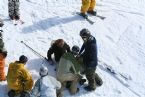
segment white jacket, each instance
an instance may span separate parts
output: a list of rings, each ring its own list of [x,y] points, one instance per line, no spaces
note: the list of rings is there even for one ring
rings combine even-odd
[[[56,97],[56,89],[60,89],[61,87],[61,83],[54,78],[54,77],[48,75],[46,76],[45,76],[37,80],[33,89],[32,88],[31,97]]]

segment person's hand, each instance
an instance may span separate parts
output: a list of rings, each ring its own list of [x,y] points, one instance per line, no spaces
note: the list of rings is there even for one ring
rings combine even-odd
[[[52,59],[48,59],[48,63],[51,65],[55,64],[54,63]]]

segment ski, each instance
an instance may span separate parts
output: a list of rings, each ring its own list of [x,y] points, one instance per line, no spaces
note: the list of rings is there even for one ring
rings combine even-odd
[[[134,90],[131,88],[130,87],[130,86],[126,81],[127,80],[131,79],[118,72],[113,69],[112,68],[112,67],[106,64],[106,63],[99,60],[100,65],[97,66],[101,67],[99,68],[107,72],[117,80],[119,81],[117,82],[119,82],[130,91],[134,94],[139,97],[141,97],[139,93],[138,93]],[[120,77],[117,75],[119,75],[125,79],[125,81],[121,79],[122,78],[118,78]]]
[[[96,17],[98,17],[103,20],[107,17],[105,17],[100,15],[96,15]]]
[[[131,77],[123,74],[122,73],[118,72],[112,68],[111,66],[106,64],[106,63],[99,60],[99,62],[101,65],[99,65],[101,68],[105,68],[106,70],[109,71],[110,73],[114,75],[118,75],[124,79],[126,80],[131,80]],[[103,65],[103,66],[102,66]]]
[[[92,24],[96,23],[93,21],[88,17],[86,18],[82,16],[81,16],[82,15],[78,12],[75,13],[77,14],[86,20],[88,22],[91,24]]]

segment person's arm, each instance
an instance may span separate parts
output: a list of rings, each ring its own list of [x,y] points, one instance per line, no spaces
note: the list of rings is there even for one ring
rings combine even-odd
[[[84,50],[85,46],[85,44],[84,42],[79,52],[79,55],[81,55]]]
[[[40,79],[38,79],[35,83],[34,87],[31,92],[30,95],[31,93],[31,97],[36,97],[40,96]]]
[[[72,51],[70,50],[70,46],[66,44],[66,48],[67,52],[68,52]]]
[[[48,51],[47,54],[47,56],[48,60],[52,60],[51,55],[54,53],[53,46],[51,46]]]
[[[51,76],[49,77],[51,81],[55,87],[56,89],[60,89],[61,87],[61,83],[54,78],[54,77]]]

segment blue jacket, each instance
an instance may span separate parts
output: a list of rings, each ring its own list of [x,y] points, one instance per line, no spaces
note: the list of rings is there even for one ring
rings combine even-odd
[[[88,37],[90,38],[86,41],[88,42],[84,42],[79,53],[80,54],[83,56],[83,61],[85,66],[87,67],[91,67],[95,68],[97,65],[98,60],[97,57],[97,46],[95,37],[91,36],[92,37]]]

